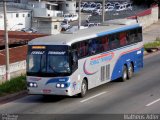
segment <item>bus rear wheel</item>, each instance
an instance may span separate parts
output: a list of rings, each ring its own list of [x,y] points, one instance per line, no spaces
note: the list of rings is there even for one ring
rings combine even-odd
[[[133,65],[130,63],[128,70],[128,73],[127,78],[130,79],[133,77]]]
[[[81,85],[81,93],[79,93],[79,97],[84,97],[86,94],[88,89],[87,85],[88,87],[86,80],[84,79]]]
[[[128,74],[126,65],[123,66],[123,71],[121,79],[122,79],[122,83],[123,82],[127,80],[127,72]]]

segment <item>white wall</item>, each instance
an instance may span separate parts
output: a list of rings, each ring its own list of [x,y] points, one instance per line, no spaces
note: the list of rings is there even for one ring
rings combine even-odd
[[[4,23],[3,25],[4,19],[3,21],[4,17],[3,19],[3,15],[4,14],[0,13],[0,30],[3,26],[4,29]]]
[[[138,17],[139,24],[140,22],[143,27],[143,29],[151,25],[156,22],[158,22],[158,9],[160,8],[156,7],[152,7],[154,8],[151,8],[151,14],[144,16]]]
[[[61,30],[60,25],[61,22],[59,20],[60,19],[45,18],[41,17],[43,18],[33,18],[33,27],[37,29],[38,33],[49,34],[59,34]],[[63,20],[63,18],[61,18],[61,20],[62,22]],[[56,29],[55,27],[56,25]]]
[[[18,12],[16,13],[7,13],[7,17],[8,21],[7,20],[8,26],[8,30],[12,30],[12,31],[24,28],[28,28],[31,27],[31,12]],[[0,18],[0,30],[4,30],[4,17],[2,18]],[[2,12],[1,14],[0,12],[0,16],[3,16]],[[16,14],[18,14],[18,17],[16,17]],[[28,17],[28,14],[30,14],[30,17]],[[20,23],[23,25],[18,25]]]
[[[60,14],[63,14],[62,11],[50,10],[48,10],[44,8],[34,8],[33,11],[33,17],[49,17],[47,16],[53,17],[57,17],[59,13]]]
[[[53,17],[57,17],[59,13],[60,14],[64,14],[63,13],[62,11],[47,9],[46,7],[46,3],[47,4],[49,3],[43,1],[41,2],[32,2],[28,3],[27,9],[28,8],[33,10],[33,17],[49,17],[47,16]]]
[[[11,78],[18,76],[22,74],[25,74],[26,70],[26,61],[24,60],[25,61],[21,61],[10,64],[10,70]],[[0,84],[4,79],[5,81],[5,75],[6,77],[5,73],[6,75],[5,65],[1,66],[0,67]]]
[[[20,0],[20,3],[28,4],[26,3],[30,2],[34,0],[32,0]]]
[[[71,13],[75,14],[76,12],[76,1],[67,1],[62,4],[62,8],[65,14],[66,13]]]
[[[30,5],[34,7],[35,8],[46,8],[46,2],[42,2],[44,1],[40,2],[29,2],[28,5]]]

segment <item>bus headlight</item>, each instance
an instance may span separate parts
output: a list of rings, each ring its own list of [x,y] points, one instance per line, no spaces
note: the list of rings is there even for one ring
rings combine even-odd
[[[57,84],[56,87],[59,88],[62,86],[59,84]]]
[[[56,86],[58,88],[65,88],[69,87],[70,83],[57,83]]]
[[[28,87],[38,87],[37,83],[33,82],[28,82]]]
[[[61,88],[64,88],[66,86],[63,84],[61,84]]]
[[[29,86],[32,87],[33,87],[33,83],[30,83]]]
[[[35,87],[37,87],[37,84],[35,83],[32,85]]]

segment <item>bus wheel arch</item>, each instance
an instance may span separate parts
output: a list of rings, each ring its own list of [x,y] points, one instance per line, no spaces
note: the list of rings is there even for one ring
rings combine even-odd
[[[88,90],[88,79],[85,77],[82,82],[81,85],[81,92],[77,95],[80,97],[84,97],[86,94]]]
[[[128,69],[127,64],[124,64],[122,68],[122,74],[121,78],[122,82],[126,81],[127,79]]]
[[[85,80],[87,84],[87,91],[88,89],[88,81],[87,77],[84,77],[83,81],[84,80]]]

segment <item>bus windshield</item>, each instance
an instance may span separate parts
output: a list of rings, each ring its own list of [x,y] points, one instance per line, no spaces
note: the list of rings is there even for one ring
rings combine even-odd
[[[28,54],[27,67],[27,73],[32,73],[36,74],[37,72],[37,74],[41,73],[43,74],[47,73],[48,74],[52,74],[56,75],[63,74],[71,73],[71,71],[69,59],[69,54],[68,56],[67,52],[63,51],[64,52],[59,52],[52,50],[47,50],[43,51],[32,51]]]

